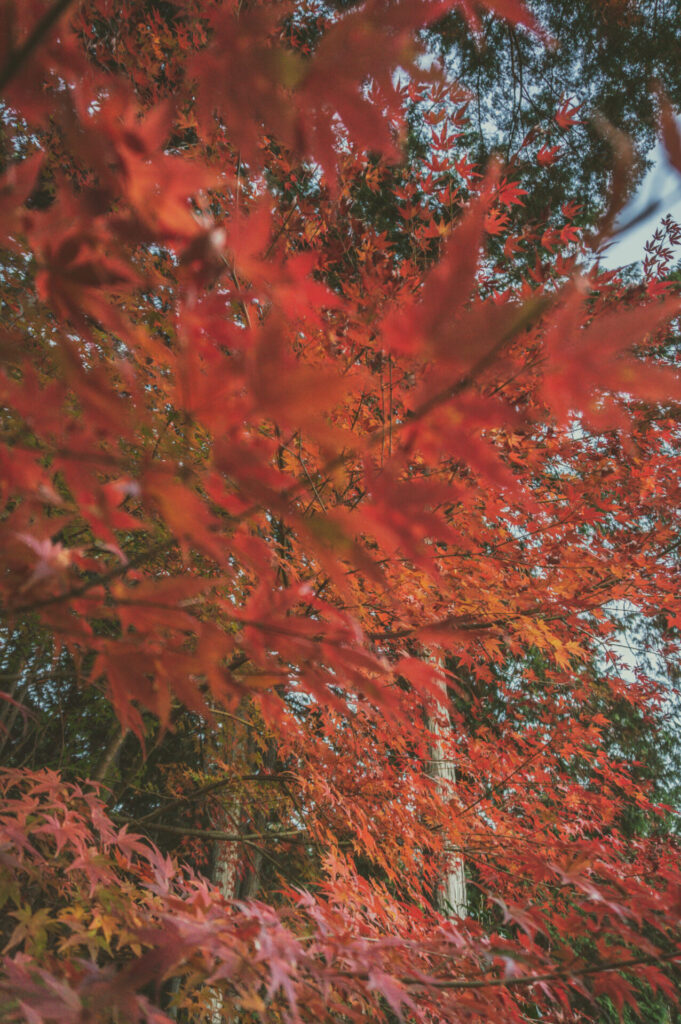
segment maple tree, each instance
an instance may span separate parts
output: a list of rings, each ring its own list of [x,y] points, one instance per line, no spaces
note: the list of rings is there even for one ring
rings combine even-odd
[[[624,607],[657,630],[657,662],[677,679],[679,624],[677,292],[667,279],[677,227],[668,220],[633,287],[591,257],[608,238],[636,168],[631,143],[612,126],[601,126],[615,157],[607,207],[588,232],[576,222],[577,202],[523,222],[528,193],[513,168],[529,159],[549,173],[563,155],[538,129],[505,162],[481,166],[467,149],[468,97],[458,82],[421,61],[422,30],[455,9],[475,37],[483,15],[550,46],[544,26],[516,0],[453,4],[373,1],[344,10],[318,3],[34,1],[3,5],[1,240],[3,545],[2,896],[5,921],[0,997],[3,1019],[28,1021],[256,1019],[592,1021],[607,1011],[672,1013],[681,948],[679,847],[652,781],[631,758],[620,723],[657,737],[671,698],[655,670],[627,675],[615,647]],[[653,100],[670,161],[681,171],[681,140],[662,88]],[[566,100],[551,113],[561,132],[572,132],[579,112]]]

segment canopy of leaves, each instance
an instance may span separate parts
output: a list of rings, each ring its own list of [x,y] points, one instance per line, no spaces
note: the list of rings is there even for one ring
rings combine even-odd
[[[472,35],[460,12],[452,11],[429,29],[429,45],[440,55],[453,75],[471,94],[470,148],[475,161],[484,163],[491,153],[500,152],[506,161],[514,157],[528,133],[535,136],[534,150],[523,150],[516,171],[525,185],[531,183],[527,211],[540,219],[569,199],[582,204],[581,218],[594,220],[605,206],[611,180],[612,144],[603,128],[603,120],[630,138],[638,157],[632,183],[640,176],[656,137],[656,105],[650,85],[655,81],[663,82],[675,107],[681,105],[681,81],[678,74],[678,28],[681,11],[678,0],[623,2],[619,0],[536,0],[528,5],[551,42],[489,15],[482,16],[478,33]],[[533,152],[556,146],[561,155],[560,161],[542,165]]]
[[[282,1020],[564,1022],[676,1012],[681,879],[673,816],[673,763],[661,746],[673,733],[680,633],[678,292],[668,273],[679,226],[665,222],[635,288],[595,264],[637,170],[622,124],[604,126],[614,154],[600,215],[579,226],[577,185],[603,173],[602,156],[575,177],[582,128],[570,97],[552,95],[526,133],[508,134],[504,164],[471,148],[476,118],[460,80],[426,64],[434,32],[498,33],[555,63],[553,4],[530,11],[515,0],[479,4],[376,0],[352,7],[189,0],[171,2],[0,3],[3,172],[0,180],[1,424],[2,779],[0,897],[4,911],[0,1016],[19,1022]],[[467,906],[443,914],[436,896],[454,860],[465,865]],[[652,102],[671,161],[681,170],[681,138],[662,90]],[[643,653],[635,667],[617,654],[627,616]],[[522,175],[530,158],[556,191]]]

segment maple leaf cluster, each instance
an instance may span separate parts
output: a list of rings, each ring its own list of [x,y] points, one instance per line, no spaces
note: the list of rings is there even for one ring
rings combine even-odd
[[[680,385],[673,342],[681,302],[665,276],[671,259],[661,234],[651,246],[642,284],[631,288],[595,259],[626,196],[632,160],[616,132],[612,206],[589,234],[571,202],[539,224],[527,222],[514,165],[528,158],[549,175],[582,105],[566,99],[555,113],[561,144],[545,142],[553,124],[529,134],[508,166],[478,167],[465,150],[468,96],[419,57],[419,31],[453,6],[478,33],[478,7],[541,37],[541,29],[518,0],[470,3],[367,2],[344,12],[312,3],[33,1],[4,3],[0,73],[5,167],[0,181],[2,486],[0,597],[5,628],[68,660],[82,701],[101,694],[120,726],[97,774],[102,783],[123,743],[177,738],[188,721],[205,738],[201,771],[167,770],[175,785],[136,821],[125,812],[130,781],[105,805],[93,789],[48,772],[4,770],[1,856],[7,921],[0,1003],[5,1018],[24,1021],[145,1020],[232,1018],[383,1020],[588,1020],[597,999],[634,1007],[641,989],[677,999],[669,975],[680,956],[681,879],[674,841],[662,829],[627,835],[623,815],[633,805],[654,824],[670,813],[608,739],[614,701],[654,724],[665,701],[661,684],[643,672],[628,680],[612,649],[620,607],[667,626],[662,657],[678,658],[678,466]],[[167,859],[127,827],[220,846],[213,884]],[[232,900],[253,850],[277,869],[268,900]],[[471,906],[444,914],[435,896],[455,854],[466,871]],[[10,750],[22,723],[17,689],[5,693],[4,745]],[[410,118],[428,131],[427,157],[402,156]],[[678,164],[681,140],[662,96],[661,127],[671,159]],[[50,699],[50,685],[31,699],[37,715]],[[264,783],[281,786],[278,797],[254,794]]]

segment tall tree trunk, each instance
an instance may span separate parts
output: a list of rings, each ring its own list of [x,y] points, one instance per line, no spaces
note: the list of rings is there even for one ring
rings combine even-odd
[[[231,901],[236,897],[242,848],[240,843],[226,841],[214,840],[212,854],[211,879],[226,901]],[[223,790],[220,794],[211,823],[214,829],[227,832],[238,832],[243,804],[242,794],[238,790],[233,792]],[[235,721],[233,726],[225,731],[224,744],[220,752],[222,761],[234,764],[243,761],[245,738],[243,729]],[[232,1018],[231,1008],[226,1007],[222,991],[212,991],[210,998],[207,1020],[212,1024],[228,1024]]]
[[[428,726],[434,737],[431,747],[428,773],[435,780],[442,799],[447,802],[451,799],[456,781],[455,763],[446,757],[446,741],[451,735],[446,682],[443,676],[440,684],[443,696],[436,710],[436,715],[428,720]],[[460,852],[454,845],[445,841],[445,864],[435,892],[435,905],[439,912],[448,916],[467,917],[466,892],[464,862]]]
[[[237,882],[241,851],[239,843],[219,840],[215,840],[213,845],[211,878],[214,884],[218,887],[221,894],[226,900],[234,899],[236,894]],[[212,827],[220,831],[236,831],[241,814],[241,800],[240,796],[235,796],[215,815]]]

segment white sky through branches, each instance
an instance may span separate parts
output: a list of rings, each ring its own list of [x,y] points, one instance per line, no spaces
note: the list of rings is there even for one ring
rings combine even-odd
[[[650,215],[616,238],[602,260],[602,264],[610,270],[636,262],[642,261],[645,255],[644,246],[666,215],[671,214],[674,219],[681,222],[681,177],[669,163],[662,145],[658,142],[651,155],[653,163],[634,196],[624,209],[618,221],[620,227],[641,214],[648,206],[657,201],[659,205]],[[681,257],[681,252],[674,256],[674,263]]]

